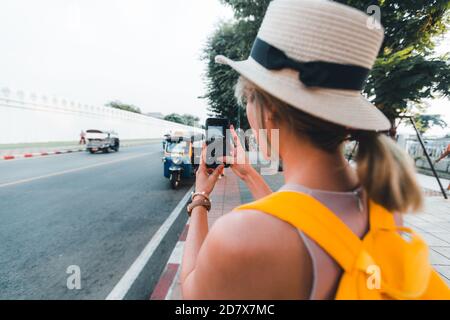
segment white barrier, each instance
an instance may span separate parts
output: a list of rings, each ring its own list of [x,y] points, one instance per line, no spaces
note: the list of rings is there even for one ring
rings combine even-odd
[[[93,129],[110,130],[116,131],[122,139],[144,139],[161,138],[166,132],[181,130],[188,131],[203,132],[203,130],[135,113],[107,107],[87,105],[64,99],[20,91],[14,91],[8,88],[0,88],[0,144],[69,141],[78,140],[81,130]]]
[[[406,139],[405,144],[405,148],[410,155],[414,160],[417,167],[424,169],[431,169],[423,149],[419,142],[415,139]],[[447,145],[450,144],[450,139],[444,139],[432,140],[425,140],[426,145],[425,147],[426,151],[433,161],[440,157],[446,149]],[[442,159],[439,163],[435,163],[434,166],[436,171],[441,172],[450,173],[450,161],[449,157]]]

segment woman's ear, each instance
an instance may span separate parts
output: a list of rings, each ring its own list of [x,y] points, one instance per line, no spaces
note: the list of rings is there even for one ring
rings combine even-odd
[[[276,128],[276,116],[275,112],[272,107],[268,108],[267,108],[264,113],[264,120],[265,128],[268,129],[272,129]]]

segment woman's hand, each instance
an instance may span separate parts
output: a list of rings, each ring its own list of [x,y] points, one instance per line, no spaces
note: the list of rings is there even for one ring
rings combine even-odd
[[[216,169],[208,168],[206,166],[206,145],[204,144],[202,148],[202,153],[201,155],[199,167],[196,173],[195,192],[204,192],[209,195],[213,190],[216,183],[220,175],[223,172],[224,166],[223,164],[219,165]]]
[[[234,147],[231,151],[231,160],[228,156],[225,161],[229,163],[232,170],[240,179],[245,180],[249,175],[253,173],[254,169],[249,162],[246,153],[236,132],[233,126],[231,124],[230,130],[234,143]]]
[[[234,148],[231,153],[231,160],[228,156],[224,162],[229,163],[232,170],[237,176],[245,182],[248,188],[252,194],[255,200],[259,199],[268,195],[272,193],[272,191],[266,182],[263,178],[253,167],[249,162],[246,156],[246,153],[235,130],[233,126],[230,126],[230,131],[232,135],[234,142]]]

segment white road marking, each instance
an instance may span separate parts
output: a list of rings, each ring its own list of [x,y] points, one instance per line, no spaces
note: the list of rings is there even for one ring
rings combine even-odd
[[[129,290],[159,245],[171,226],[182,211],[191,194],[193,187],[189,190],[177,205],[163,224],[154,235],[140,254],[106,298],[106,300],[123,300]]]
[[[80,171],[88,169],[102,166],[115,163],[129,160],[149,155],[154,154],[159,152],[154,152],[150,153],[146,153],[122,158],[104,162],[94,164],[72,169],[66,170],[45,175],[28,178],[10,182],[6,183],[0,184],[0,188],[26,183],[38,180],[52,177],[59,176],[66,174]]]

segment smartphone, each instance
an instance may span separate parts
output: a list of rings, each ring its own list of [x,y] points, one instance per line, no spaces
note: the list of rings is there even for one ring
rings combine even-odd
[[[207,147],[206,154],[206,166],[209,168],[215,168],[219,166],[222,162],[217,160],[222,157],[230,155],[231,149],[230,141],[228,141],[226,131],[230,127],[230,123],[228,119],[222,118],[207,118],[205,127],[206,133],[206,143]],[[225,167],[230,166],[225,163]]]

